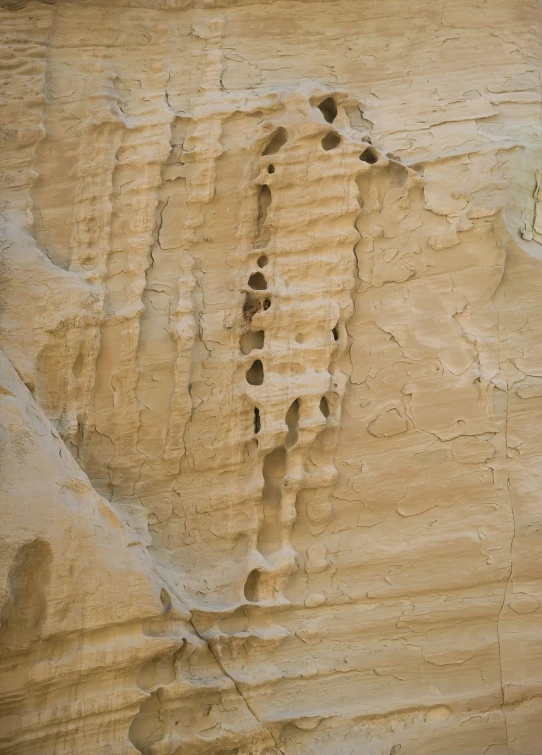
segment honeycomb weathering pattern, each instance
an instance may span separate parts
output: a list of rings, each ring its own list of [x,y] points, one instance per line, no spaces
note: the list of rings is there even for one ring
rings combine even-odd
[[[93,0],[45,2],[0,2],[2,115],[0,126],[1,377],[0,754],[31,755],[540,755],[542,680],[541,437],[542,393],[542,231],[539,4],[534,1],[430,2],[287,0]]]

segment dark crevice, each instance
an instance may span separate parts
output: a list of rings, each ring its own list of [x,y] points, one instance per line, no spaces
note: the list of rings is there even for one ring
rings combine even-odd
[[[246,374],[246,378],[247,382],[251,385],[261,385],[264,380],[264,372],[263,365],[261,360],[255,360],[249,369]]]
[[[326,419],[328,418],[330,413],[328,399],[324,396],[323,396],[320,401],[319,407],[322,414]]]
[[[333,97],[328,97],[321,102],[318,107],[325,119],[328,123],[333,123],[338,113],[337,106]]]
[[[268,185],[262,185],[259,190],[258,201],[258,216],[260,224],[264,223],[267,216],[267,212],[271,201],[271,191]]]
[[[255,349],[262,349],[264,345],[265,335],[263,329],[258,331],[248,331],[241,336],[240,344],[240,348],[243,354],[248,354]]]
[[[250,275],[248,282],[249,286],[254,290],[267,290],[267,282],[264,276],[261,272],[257,272]]]
[[[254,409],[254,434],[258,434],[260,432],[261,428],[261,419],[259,410],[256,406]]]
[[[246,600],[250,602],[255,602],[258,598],[258,585],[260,576],[258,570],[253,570],[248,576],[244,588],[244,595]]]
[[[341,137],[334,131],[330,132],[322,139],[321,144],[325,151],[329,151],[335,149],[341,142]]]
[[[335,341],[338,341],[339,339],[339,329],[338,322],[337,324],[332,330],[333,337]]]
[[[266,155],[276,154],[287,141],[287,132],[283,127],[279,127],[273,134],[262,154],[265,156]]]
[[[273,174],[275,172],[275,168],[274,165],[270,164],[267,169],[267,170],[269,174]]]
[[[375,164],[378,160],[378,156],[374,150],[370,148],[366,148],[360,156],[360,160],[367,163],[371,164]]]
[[[288,431],[285,443],[286,448],[291,448],[297,443],[298,437],[299,413],[300,403],[298,398],[291,405],[288,410],[285,420],[288,427]]]

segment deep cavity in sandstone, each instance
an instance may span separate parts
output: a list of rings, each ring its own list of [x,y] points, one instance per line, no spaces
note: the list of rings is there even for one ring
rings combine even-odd
[[[542,250],[540,4],[530,0],[380,2],[344,0],[0,0],[0,152],[1,349],[0,753],[23,755],[539,755],[542,751],[542,458]]]

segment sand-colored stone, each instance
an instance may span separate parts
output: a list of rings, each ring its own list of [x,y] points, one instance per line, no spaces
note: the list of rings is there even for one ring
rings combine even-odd
[[[0,753],[15,755],[526,755],[542,754],[542,185],[540,4],[532,0],[414,0],[293,0],[0,0],[0,152],[1,354]]]

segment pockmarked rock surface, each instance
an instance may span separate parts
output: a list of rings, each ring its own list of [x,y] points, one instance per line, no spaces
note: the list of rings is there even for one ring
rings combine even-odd
[[[0,753],[18,755],[540,755],[542,748],[542,237],[541,5],[534,0],[362,0],[1,0],[0,5],[0,151],[1,354]]]

